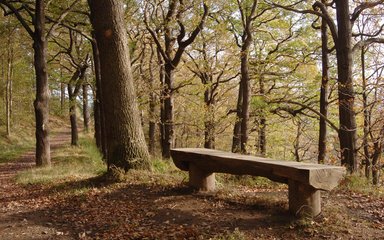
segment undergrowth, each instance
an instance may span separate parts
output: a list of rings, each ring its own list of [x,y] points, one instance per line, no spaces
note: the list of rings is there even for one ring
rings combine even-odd
[[[377,196],[380,197],[384,197],[384,188],[383,179],[381,179],[381,185],[373,185],[371,179],[367,179],[366,177],[355,174],[353,174],[345,177],[345,178],[340,184],[340,189],[364,194]]]
[[[86,137],[87,138],[81,138],[79,142],[79,146],[74,147],[68,146],[63,147],[55,151],[52,158],[53,163],[51,167],[34,168],[24,171],[17,175],[17,182],[24,184],[29,184],[50,183],[58,181],[78,180],[97,176],[102,174],[107,170],[98,150],[93,142],[90,138]]]

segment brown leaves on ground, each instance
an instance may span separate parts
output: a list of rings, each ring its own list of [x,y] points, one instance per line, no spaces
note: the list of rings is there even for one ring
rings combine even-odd
[[[0,239],[207,239],[211,238],[224,239],[267,239],[384,239],[383,219],[384,199],[341,190],[323,194],[323,214],[312,220],[295,220],[288,214],[287,189],[254,189],[244,186],[221,190],[214,194],[201,194],[192,192],[181,182],[168,185],[135,181],[120,183],[108,183],[102,177],[85,180],[75,180],[49,185],[38,185],[22,186],[14,183],[7,170],[12,169],[13,173],[27,167],[26,159],[22,159],[18,162],[0,165],[0,174],[9,174],[5,177],[0,177]]]

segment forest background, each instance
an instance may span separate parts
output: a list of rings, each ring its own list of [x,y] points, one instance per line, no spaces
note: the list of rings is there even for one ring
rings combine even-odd
[[[170,147],[205,147],[252,154],[278,159],[316,162],[347,166],[351,172],[360,172],[379,184],[384,131],[383,112],[383,69],[382,28],[383,1],[340,1],[347,5],[330,1],[248,1],[124,1],[125,21],[127,26],[133,78],[139,105],[141,119],[150,153],[168,158]],[[82,120],[85,130],[97,127],[99,98],[95,68],[92,30],[87,2],[75,1],[51,1],[45,6],[47,47],[46,63],[49,82],[49,115],[70,116],[72,129],[72,144],[77,145],[77,121]],[[1,17],[1,47],[0,120],[2,132],[10,138],[21,133],[25,125],[34,126],[34,90],[38,88],[35,81],[33,39],[25,28],[33,29],[36,8],[32,2],[1,0],[0,4],[5,14]],[[349,34],[342,36],[340,9],[348,9]],[[343,66],[338,58],[344,48],[349,48],[351,61]],[[351,70],[346,83],[341,82],[341,67]],[[343,97],[347,96],[347,111],[343,111]],[[120,106],[103,106],[118,111]],[[345,127],[343,118],[352,125]],[[348,136],[345,145],[341,136]],[[103,150],[102,141],[97,144]]]

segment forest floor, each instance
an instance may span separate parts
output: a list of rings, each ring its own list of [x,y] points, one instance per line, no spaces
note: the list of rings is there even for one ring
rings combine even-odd
[[[321,215],[312,220],[296,220],[288,214],[287,188],[283,185],[264,186],[256,188],[236,184],[230,187],[220,186],[220,190],[211,194],[203,194],[189,191],[185,183],[186,179],[179,181],[163,181],[165,177],[172,180],[172,176],[157,176],[143,178],[141,172],[134,172],[128,181],[117,183],[108,182],[102,176],[85,179],[69,178],[49,184],[33,184],[25,185],[16,183],[15,178],[16,174],[34,166],[34,152],[28,152],[16,160],[0,164],[0,240],[15,239],[384,239],[384,198],[382,194],[377,196],[350,191],[341,188],[329,193],[323,193],[322,200],[323,211]],[[61,148],[68,145],[70,136],[67,132],[55,132],[52,141],[52,155]]]

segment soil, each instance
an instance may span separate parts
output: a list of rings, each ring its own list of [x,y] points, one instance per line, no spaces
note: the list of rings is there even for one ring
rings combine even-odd
[[[297,220],[288,214],[287,192],[285,188],[273,189],[254,189],[244,186],[240,186],[229,189],[222,189],[215,193],[205,194],[190,191],[184,182],[168,185],[139,182],[108,183],[102,177],[84,180],[68,179],[61,184],[45,185],[20,185],[15,182],[15,176],[18,172],[34,166],[34,152],[28,152],[19,159],[8,163],[0,164],[0,239],[162,239],[335,239],[384,239],[384,198],[365,195],[344,190],[338,190],[322,194],[322,214],[312,220],[308,219]],[[52,142],[52,152],[70,142],[70,135],[65,132],[55,133]]]

